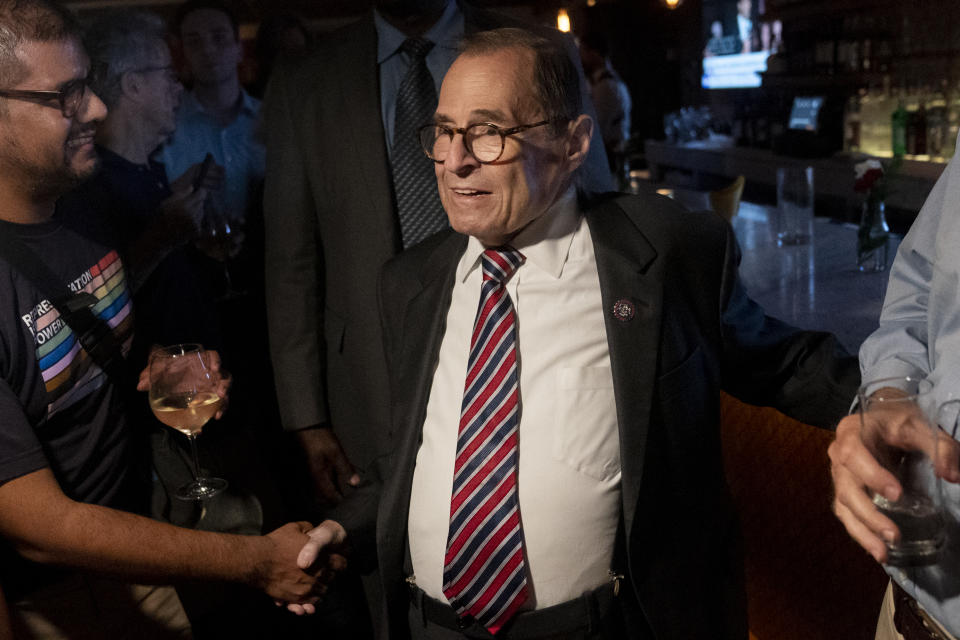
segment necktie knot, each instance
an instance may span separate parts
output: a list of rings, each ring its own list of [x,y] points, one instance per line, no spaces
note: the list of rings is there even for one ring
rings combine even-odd
[[[519,251],[508,247],[497,249],[488,249],[483,252],[481,262],[484,281],[494,281],[500,284],[506,281],[519,266],[524,262],[525,258]]]
[[[429,52],[434,47],[434,43],[427,39],[416,37],[412,37],[405,40],[401,45],[400,50],[408,55],[415,60],[425,58]]]

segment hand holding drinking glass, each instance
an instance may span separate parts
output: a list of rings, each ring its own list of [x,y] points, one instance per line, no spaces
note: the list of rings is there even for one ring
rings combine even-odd
[[[221,394],[225,388],[225,380],[217,368],[212,367],[208,354],[197,344],[181,344],[157,349],[151,354],[149,370],[149,402],[154,415],[164,424],[179,431],[187,436],[190,442],[194,469],[194,480],[178,489],[174,495],[182,500],[196,500],[210,498],[224,490],[229,485],[225,480],[218,478],[206,478],[202,476],[196,440],[204,425],[221,409],[222,401]]]
[[[921,379],[904,377],[879,380],[864,385],[859,392],[861,435],[864,444],[888,476],[884,490],[869,490],[870,496],[877,509],[896,529],[895,535],[885,540],[888,564],[896,566],[919,566],[936,562],[946,540],[942,479],[957,481],[957,442],[940,426],[946,423],[946,405],[934,408],[931,382]]]

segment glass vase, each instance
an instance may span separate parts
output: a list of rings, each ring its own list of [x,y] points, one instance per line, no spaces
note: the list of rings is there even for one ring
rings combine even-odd
[[[860,271],[869,272],[880,272],[886,269],[888,261],[889,229],[885,216],[885,203],[881,200],[869,199],[863,203],[861,218],[857,235],[857,263]]]

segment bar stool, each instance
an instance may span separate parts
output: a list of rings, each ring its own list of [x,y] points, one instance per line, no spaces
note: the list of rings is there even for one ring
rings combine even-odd
[[[729,222],[737,214],[745,182],[744,176],[740,175],[729,185],[719,190],[710,192],[709,199],[712,209]]]

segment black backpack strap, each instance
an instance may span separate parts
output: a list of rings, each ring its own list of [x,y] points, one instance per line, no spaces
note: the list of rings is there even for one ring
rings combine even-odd
[[[64,283],[55,276],[43,260],[12,232],[0,233],[0,255],[18,272],[32,283],[55,307],[63,320],[76,335],[82,347],[96,364],[117,384],[122,388],[130,384],[121,347],[109,326],[92,312],[92,308],[99,300],[93,295],[86,292],[75,293]]]

